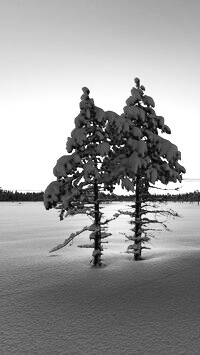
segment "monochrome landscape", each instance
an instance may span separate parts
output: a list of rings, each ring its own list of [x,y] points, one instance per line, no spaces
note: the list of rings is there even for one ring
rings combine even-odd
[[[199,136],[200,129],[199,110],[200,54],[200,1],[196,0],[101,0],[12,0],[0,1],[0,106],[1,128],[0,150],[1,154],[0,171],[0,355],[155,355],[200,354],[200,201]]]

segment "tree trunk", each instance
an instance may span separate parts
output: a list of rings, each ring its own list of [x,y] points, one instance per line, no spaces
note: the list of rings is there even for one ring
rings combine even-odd
[[[99,199],[98,192],[99,194],[98,188],[98,184],[96,179],[95,178],[94,185],[94,197],[95,215],[95,226],[98,230],[95,232],[95,236],[94,245],[95,243],[93,255],[94,256],[94,260],[93,262],[94,266],[98,265],[101,266],[101,253],[102,249],[101,242],[100,220],[101,219],[99,206],[99,202],[98,197]]]
[[[141,258],[141,239],[140,241],[141,235],[141,197],[140,178],[141,177],[137,176],[136,181],[136,199],[135,203],[136,207],[135,212],[135,236],[136,240],[135,240],[134,259],[136,260],[140,260]],[[139,240],[136,239],[138,238]]]

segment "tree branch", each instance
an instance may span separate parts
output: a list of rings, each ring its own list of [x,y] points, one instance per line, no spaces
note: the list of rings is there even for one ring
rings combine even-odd
[[[49,251],[49,253],[53,252],[62,248],[69,244],[71,242],[72,242],[75,237],[80,234],[87,230],[89,230],[89,228],[90,227],[86,226],[81,229],[81,230],[74,233],[71,233],[69,237],[61,244],[59,244],[55,247]]]

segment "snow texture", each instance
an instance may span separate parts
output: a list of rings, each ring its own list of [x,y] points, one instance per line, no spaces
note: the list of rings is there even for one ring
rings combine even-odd
[[[1,354],[10,355],[55,354],[98,355],[107,354],[111,355],[154,354],[199,354],[200,344],[199,330],[200,318],[200,280],[199,276],[200,262],[200,231],[199,206],[191,204],[172,204],[168,206],[180,213],[182,218],[169,221],[169,227],[173,232],[160,232],[152,243],[152,250],[144,252],[144,261],[134,262],[131,256],[123,252],[127,247],[124,236],[119,236],[119,231],[128,232],[128,217],[122,215],[111,226],[112,236],[103,256],[106,267],[96,269],[90,266],[91,249],[76,248],[79,243],[89,243],[88,233],[77,238],[73,245],[53,254],[48,253],[52,246],[63,241],[63,237],[88,224],[87,217],[75,216],[61,222],[58,221],[56,210],[45,211],[42,203],[0,203],[1,234],[0,239],[1,245],[0,252],[1,286],[0,293],[1,305],[0,309],[1,325]],[[105,212],[108,217],[123,206],[119,204],[106,204]]]

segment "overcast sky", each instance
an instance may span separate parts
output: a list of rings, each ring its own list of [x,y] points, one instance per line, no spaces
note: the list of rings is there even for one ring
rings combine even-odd
[[[199,156],[200,130],[199,100],[200,70],[200,0],[41,0],[0,0],[0,109],[1,127],[0,150],[1,157],[0,172],[0,186],[4,189],[33,190],[44,190],[49,183],[55,179],[52,172],[58,158],[66,153],[65,147],[67,138],[74,127],[74,119],[79,113],[79,105],[82,86],[88,86],[96,105],[106,110],[114,110],[120,115],[134,83],[134,76],[140,77],[142,83],[146,88],[146,94],[153,97],[156,105],[156,113],[165,117],[165,121],[172,131],[171,137],[165,136],[176,144],[182,153],[182,163],[188,171],[184,178],[200,178]],[[182,191],[200,189],[200,181],[195,184],[184,181]]]

